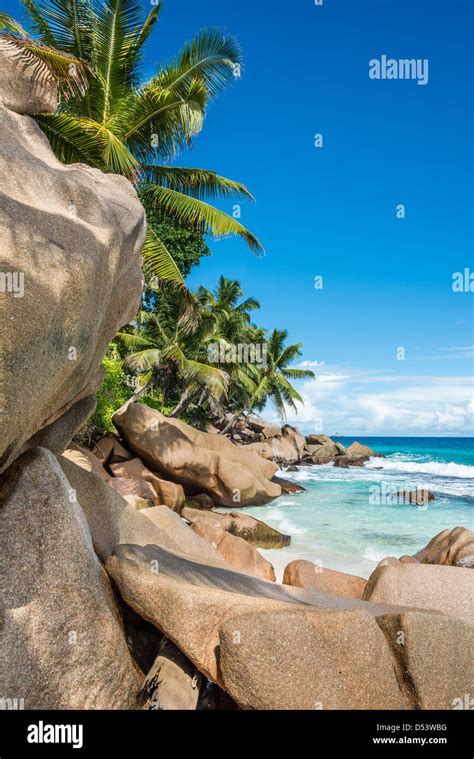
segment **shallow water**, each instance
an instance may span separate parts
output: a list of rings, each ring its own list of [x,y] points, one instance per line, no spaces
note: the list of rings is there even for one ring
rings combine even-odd
[[[340,469],[331,465],[302,467],[295,473],[282,472],[278,474],[304,485],[306,493],[283,496],[265,507],[248,507],[245,512],[292,536],[291,545],[285,549],[260,551],[273,563],[279,580],[286,565],[295,558],[319,562],[326,567],[367,577],[383,557],[415,553],[441,530],[458,526],[474,529],[474,438],[358,438],[361,442],[386,455],[386,459],[372,458],[364,468]],[[429,488],[437,500],[424,506],[393,503],[393,493],[400,489]],[[345,445],[349,445],[352,439],[337,438]]]

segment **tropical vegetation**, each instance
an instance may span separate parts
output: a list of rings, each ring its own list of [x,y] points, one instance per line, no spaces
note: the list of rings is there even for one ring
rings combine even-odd
[[[256,298],[245,298],[240,282],[222,276],[213,292],[201,286],[193,293],[186,287],[185,278],[204,256],[209,255],[208,239],[239,235],[255,253],[263,250],[258,238],[235,219],[209,202],[234,198],[254,200],[247,187],[207,169],[175,167],[171,164],[201,130],[209,103],[233,82],[243,59],[237,39],[212,29],[201,30],[170,63],[159,65],[154,76],[144,78],[144,47],[161,13],[162,2],[156,2],[145,16],[139,0],[22,0],[29,19],[29,34],[14,20],[0,12],[1,40],[19,51],[59,84],[60,98],[57,112],[36,114],[37,121],[61,162],[83,162],[105,171],[123,174],[134,184],[147,214],[147,238],[144,251],[146,286],[137,318],[117,335],[104,361],[105,380],[98,394],[93,430],[111,430],[113,412],[131,398],[203,425],[213,418],[227,433],[240,415],[262,410],[271,401],[282,418],[301,398],[291,382],[314,376],[312,372],[291,366],[301,354],[301,343],[287,345],[287,331],[274,329],[270,332],[254,324],[251,317],[260,308]]]

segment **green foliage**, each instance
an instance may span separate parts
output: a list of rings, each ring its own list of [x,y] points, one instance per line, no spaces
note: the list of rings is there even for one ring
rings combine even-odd
[[[147,273],[157,279],[185,287],[179,266],[185,275],[206,251],[203,235],[208,233],[218,239],[238,234],[254,252],[263,250],[257,238],[235,219],[210,203],[214,199],[229,198],[254,199],[244,185],[209,170],[169,166],[170,162],[183,150],[191,146],[194,137],[201,132],[209,102],[235,82],[234,69],[241,63],[242,53],[237,40],[214,29],[202,29],[169,64],[157,65],[157,73],[145,82],[142,68],[144,47],[161,11],[159,2],[146,14],[139,0],[23,0],[35,40],[18,36],[15,44],[56,73],[69,87],[71,96],[61,101],[58,114],[37,114],[38,123],[47,136],[57,157],[65,163],[82,162],[108,172],[120,173],[129,178],[139,191],[149,219],[149,229],[143,253]],[[15,22],[4,14],[0,19],[5,29],[17,31]],[[184,229],[193,230],[197,236],[184,238]],[[167,218],[173,219],[176,223],[168,231]]]
[[[180,224],[173,218],[158,210],[149,209],[147,216],[148,225],[164,244],[172,256],[184,278],[186,278],[194,267],[199,264],[201,258],[212,254],[206,242],[204,233]]]
[[[133,387],[128,386],[126,382],[127,378],[124,370],[123,361],[116,351],[114,344],[112,344],[107,355],[104,357],[103,364],[105,371],[105,375],[102,384],[97,393],[97,403],[95,412],[91,420],[92,425],[96,427],[99,432],[109,432],[115,429],[112,421],[112,417],[116,410],[126,402],[133,394]]]

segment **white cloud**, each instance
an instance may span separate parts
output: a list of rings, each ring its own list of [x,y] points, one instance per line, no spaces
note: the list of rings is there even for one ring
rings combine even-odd
[[[472,378],[467,376],[396,375],[392,372],[368,371],[327,366],[325,372],[301,384],[298,389],[304,401],[304,406],[298,404],[298,415],[289,410],[288,420],[306,432],[313,430],[351,435],[371,434],[376,435],[397,435],[412,434],[429,435],[458,434],[465,435],[474,434],[474,395]]]

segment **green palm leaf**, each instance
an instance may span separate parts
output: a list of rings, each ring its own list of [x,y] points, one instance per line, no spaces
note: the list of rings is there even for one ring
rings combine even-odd
[[[212,235],[217,239],[231,235],[238,235],[242,237],[253,251],[260,252],[265,251],[257,238],[236,220],[222,211],[200,200],[193,198],[171,189],[150,184],[145,184],[143,188],[143,195],[145,204],[149,202],[152,207],[158,208],[175,217],[180,223],[194,227]]]

